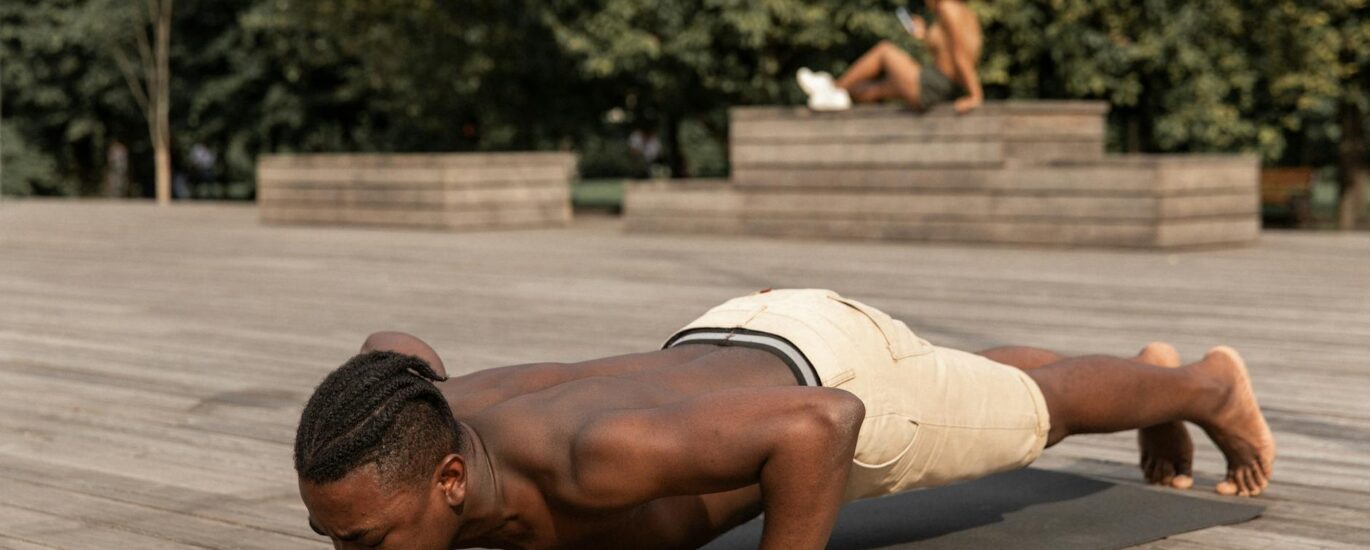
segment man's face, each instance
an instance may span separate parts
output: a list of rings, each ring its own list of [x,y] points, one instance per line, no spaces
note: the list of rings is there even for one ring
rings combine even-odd
[[[298,482],[301,496],[310,513],[309,524],[319,534],[329,537],[337,548],[427,549],[440,550],[448,549],[457,525],[456,515],[449,505],[441,486],[436,483],[395,483],[390,486],[383,483],[375,466],[368,465],[359,468],[338,481],[320,484],[303,481]]]

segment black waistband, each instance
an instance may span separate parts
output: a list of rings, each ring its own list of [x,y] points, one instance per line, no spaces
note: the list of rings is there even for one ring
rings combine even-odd
[[[695,328],[679,332],[671,337],[662,348],[666,349],[685,344],[704,344],[747,347],[767,351],[778,357],[788,366],[800,386],[822,386],[822,382],[813,366],[799,348],[781,336],[765,332],[736,328]]]

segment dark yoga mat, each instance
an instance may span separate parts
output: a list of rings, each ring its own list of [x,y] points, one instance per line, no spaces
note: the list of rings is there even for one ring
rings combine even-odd
[[[1176,491],[1113,483],[1066,473],[1035,469],[1025,469],[954,485],[850,503],[843,508],[827,548],[845,550],[887,548],[910,549],[966,549],[989,548],[1040,549],[1108,549],[1123,548],[1206,527],[1244,522],[1259,516],[1265,507],[1232,499],[1203,498]],[[757,549],[761,532],[760,517],[729,532],[703,548],[710,550]]]

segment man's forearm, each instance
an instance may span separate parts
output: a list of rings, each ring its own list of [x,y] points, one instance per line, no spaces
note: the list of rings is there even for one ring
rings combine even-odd
[[[760,481],[764,502],[764,529],[760,549],[765,550],[823,549],[826,545],[840,508],[864,409],[858,406],[853,410],[823,418],[816,418],[811,425],[801,427],[787,440],[787,444],[771,456],[762,468]]]
[[[977,99],[983,99],[983,92],[974,61],[962,48],[956,48],[953,52],[953,60],[958,72],[962,78],[969,97]]]
[[[983,103],[983,93],[980,82],[973,63],[966,59],[958,59],[957,63],[958,71],[962,76],[968,92],[967,97],[961,97],[954,102],[953,107],[958,114],[965,114]]]

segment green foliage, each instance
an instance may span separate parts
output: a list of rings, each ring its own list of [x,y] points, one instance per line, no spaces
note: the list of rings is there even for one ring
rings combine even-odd
[[[1328,0],[1305,2],[1281,0],[1269,2],[1269,9],[1249,15],[1248,34],[1253,61],[1264,69],[1262,108],[1250,113],[1262,126],[1262,141],[1283,148],[1286,137],[1291,137],[1320,163],[1330,162],[1340,136],[1337,119],[1339,109],[1346,104],[1356,105],[1360,113],[1370,113],[1370,4],[1365,0]]]
[[[987,30],[984,84],[1004,91],[1008,97],[1089,98],[1108,99],[1119,115],[1119,123],[1138,127],[1114,134],[1142,142],[1116,144],[1119,148],[1162,150],[1231,150],[1251,146],[1257,133],[1253,122],[1241,115],[1253,107],[1253,91],[1259,75],[1242,48],[1245,37],[1242,8],[1234,2],[1216,1],[1151,0],[1142,2],[1009,0],[979,6]]]
[[[73,190],[65,188],[69,181],[58,177],[53,160],[49,156],[42,154],[25,143],[20,133],[7,123],[0,123],[0,183],[0,195],[9,196],[48,195],[63,195],[72,194]]]
[[[58,166],[57,172],[38,190],[57,192],[95,191],[99,185],[105,145],[111,134],[123,128],[146,131],[116,66],[99,55],[99,48],[78,24],[79,4],[76,0],[56,1],[12,0],[0,4],[0,78],[3,82],[3,112],[11,132],[19,135],[31,153],[47,158],[38,163]]]
[[[802,102],[791,75],[802,65],[837,73],[878,40],[892,40],[926,57],[892,15],[905,0],[541,0],[242,0],[177,0],[172,41],[172,148],[181,155],[198,141],[218,151],[228,180],[251,180],[256,156],[275,151],[409,151],[573,149],[583,154],[582,173],[604,176],[627,175],[626,137],[634,128],[657,131],[675,175],[726,175],[727,108],[734,105]],[[983,0],[971,2],[986,30],[982,77],[989,98],[1084,98],[1108,100],[1113,106],[1109,136],[1114,149],[1149,151],[1259,151],[1268,161],[1331,163],[1339,138],[1338,111],[1349,102],[1370,114],[1370,8],[1365,0],[1141,0]],[[108,49],[129,3],[112,0],[10,0],[0,4],[0,66],[9,131],[56,169],[42,189],[92,192],[99,187],[106,146],[115,138],[129,144],[133,180],[146,179],[152,171],[146,125]],[[907,5],[928,15],[922,1]]]
[[[626,109],[632,126],[659,128],[675,172],[679,175],[718,175],[727,171],[721,151],[726,140],[725,109],[731,105],[798,102],[803,99],[791,76],[804,65],[839,68],[880,39],[898,37],[902,32],[893,14],[894,2],[808,2],[797,0],[770,0],[762,2],[740,2],[721,0],[591,0],[561,0],[529,4],[528,8],[553,35],[563,53],[577,68],[575,77],[602,91],[610,106]]]
[[[611,132],[606,135],[590,134],[580,141],[578,149],[579,162],[578,171],[580,177],[588,179],[599,178],[612,178],[645,173],[646,169],[633,157],[625,132]]]
[[[1364,105],[1370,54],[1370,15],[1365,0],[1306,2],[1266,0],[1260,2],[1156,0],[1138,2],[1069,0],[1004,0],[975,4],[987,29],[983,82],[995,92],[1008,97],[1104,98],[1114,106],[1116,124],[1127,127],[1113,132],[1119,148],[1160,151],[1258,151],[1268,160],[1288,159],[1297,162],[1329,162],[1312,149],[1290,152],[1287,139],[1325,141],[1332,133],[1337,102],[1346,97]]]

